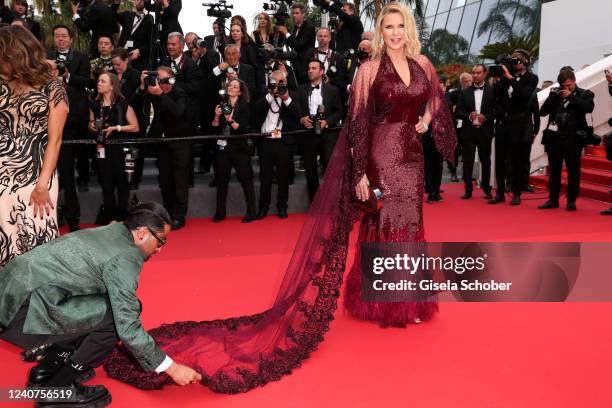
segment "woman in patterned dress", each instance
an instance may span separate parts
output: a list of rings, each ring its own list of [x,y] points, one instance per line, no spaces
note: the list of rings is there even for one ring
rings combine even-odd
[[[55,170],[61,142],[61,136],[68,112],[67,97],[61,80],[53,78],[50,65],[46,62],[44,48],[29,31],[21,27],[12,26],[0,28],[0,269],[12,258],[58,236],[56,208],[58,185]]]

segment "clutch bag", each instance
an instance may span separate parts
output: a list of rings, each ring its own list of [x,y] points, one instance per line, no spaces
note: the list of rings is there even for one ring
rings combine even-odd
[[[377,188],[369,188],[369,198],[365,201],[360,200],[356,195],[353,195],[353,205],[358,209],[365,212],[371,213],[375,213],[379,211],[382,206],[383,199],[382,198],[382,192]]]

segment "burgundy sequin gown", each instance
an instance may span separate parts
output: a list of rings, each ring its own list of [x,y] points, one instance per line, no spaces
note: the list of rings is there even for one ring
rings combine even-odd
[[[431,130],[437,147],[444,156],[451,159],[457,142],[453,123],[433,67],[427,59],[421,56],[410,62],[411,82],[407,88],[395,72],[388,56],[361,64],[352,88],[348,115],[320,187],[307,215],[290,262],[282,279],[274,302],[269,309],[259,314],[209,321],[186,321],[163,325],[148,332],[161,348],[176,361],[192,367],[202,374],[202,384],[220,393],[240,393],[282,378],[296,368],[315,351],[327,332],[336,311],[346,263],[349,235],[355,221],[363,216],[352,205],[355,184],[365,173],[384,190],[385,199],[381,213],[375,217],[367,216],[363,219],[359,241],[423,241],[421,209],[423,182],[423,157],[420,139],[414,129],[418,116],[428,110],[432,116]],[[347,305],[352,313],[365,318],[379,320],[383,324],[400,325],[415,316],[426,320],[435,309],[435,304],[420,308],[404,304],[364,306],[358,299],[358,270],[353,270],[348,284]],[[126,350],[118,347],[103,364],[109,376],[143,389],[159,389],[174,383],[167,375],[144,372]]]

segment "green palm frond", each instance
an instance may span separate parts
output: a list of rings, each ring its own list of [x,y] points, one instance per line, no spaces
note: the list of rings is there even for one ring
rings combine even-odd
[[[533,33],[524,36],[516,37],[506,41],[495,43],[484,46],[480,52],[479,58],[487,60],[495,60],[500,54],[511,54],[514,49],[523,49],[529,52],[531,56],[531,64],[535,63],[539,57],[539,33]]]
[[[359,8],[361,16],[373,21],[375,20],[381,8],[388,4],[397,0],[366,0],[363,3],[363,7]],[[415,8],[415,16],[423,16],[424,9],[423,4],[423,0],[399,0],[397,1],[407,5]]]

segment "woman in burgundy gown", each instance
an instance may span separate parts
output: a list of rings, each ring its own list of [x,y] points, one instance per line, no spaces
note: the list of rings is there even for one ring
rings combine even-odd
[[[271,309],[259,314],[212,321],[187,321],[164,325],[150,331],[159,346],[176,361],[194,368],[202,374],[202,384],[219,393],[239,393],[278,380],[296,368],[317,349],[334,318],[346,263],[349,234],[355,221],[363,217],[358,245],[362,242],[414,242],[424,240],[422,217],[423,157],[420,136],[430,126],[438,149],[448,158],[452,158],[456,143],[454,127],[433,67],[421,54],[413,16],[404,5],[392,3],[384,7],[377,21],[378,56],[360,67],[351,90],[349,113],[320,187],[307,215],[294,251]],[[346,305],[350,312],[362,318],[379,321],[384,325],[401,326],[415,318],[428,319],[436,308],[436,304],[380,304],[364,305],[359,299],[359,271],[355,265],[348,280]],[[117,349],[105,362],[108,375],[142,389],[158,389],[174,383],[166,374],[144,373],[125,350]],[[364,194],[369,182],[383,190],[384,202],[380,214],[364,216],[352,204],[352,196]]]

